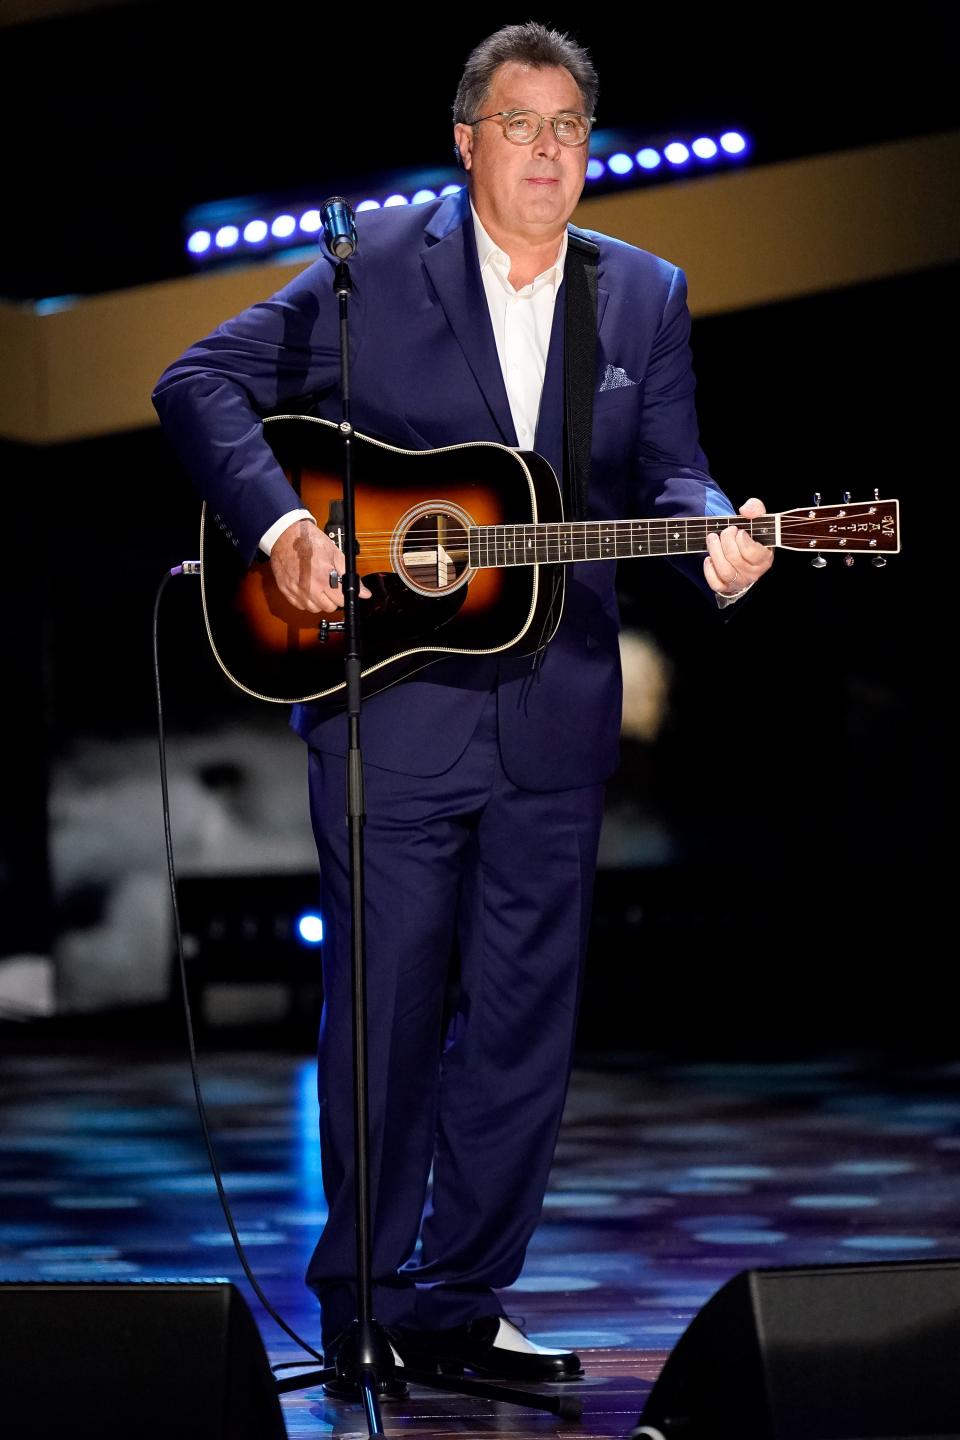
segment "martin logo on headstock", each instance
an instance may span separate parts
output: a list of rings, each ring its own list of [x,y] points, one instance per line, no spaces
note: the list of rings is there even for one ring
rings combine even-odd
[[[814,550],[818,553],[812,561],[814,568],[821,569],[827,564],[822,552],[841,554],[847,567],[853,565],[857,554],[869,554],[874,568],[884,568],[888,553],[899,553],[899,506],[897,500],[881,500],[875,489],[873,500],[868,502],[853,502],[849,491],[844,492],[842,504],[822,506],[820,493],[815,494],[813,506],[805,511],[795,510],[779,515],[781,537],[775,542],[785,548]]]

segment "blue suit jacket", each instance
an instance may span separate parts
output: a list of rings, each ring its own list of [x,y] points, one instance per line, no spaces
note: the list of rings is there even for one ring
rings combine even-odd
[[[351,309],[352,420],[358,430],[416,450],[478,439],[517,445],[484,294],[466,191],[429,205],[367,212],[358,217],[359,250],[351,265],[355,291]],[[447,658],[365,702],[361,733],[367,762],[416,775],[439,775],[458,758],[472,734],[485,696],[497,684],[501,757],[511,780],[529,789],[550,790],[599,783],[617,766],[621,688],[613,562],[584,562],[568,567],[563,620],[539,665],[529,657]],[[338,306],[332,291],[332,266],[323,257],[268,301],[253,306],[189,350],[162,375],[153,398],[164,426],[218,523],[249,560],[267,527],[299,502],[260,433],[259,417],[311,396],[315,413],[338,420]],[[582,231],[599,246],[597,371],[589,500],[590,518],[734,513],[711,477],[698,441],[684,276],[670,263],[607,236]],[[557,298],[535,446],[562,476],[564,292]],[[308,704],[294,710],[294,728],[319,749],[343,753],[347,733],[343,716],[324,718]],[[709,594],[698,556],[676,562]]]

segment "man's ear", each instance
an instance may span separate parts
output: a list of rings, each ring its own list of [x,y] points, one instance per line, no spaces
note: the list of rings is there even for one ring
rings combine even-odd
[[[472,164],[473,136],[472,126],[459,122],[454,126],[454,138],[455,142],[454,151],[458,164],[465,170],[469,172]]]

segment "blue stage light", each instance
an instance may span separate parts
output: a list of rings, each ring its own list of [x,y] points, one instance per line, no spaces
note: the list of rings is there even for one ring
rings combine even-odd
[[[323,939],[323,920],[319,914],[309,912],[302,915],[297,922],[297,930],[300,940],[306,945],[316,945],[321,943]]]
[[[256,250],[260,256],[289,249],[290,244],[318,234],[323,229],[319,209],[313,206],[273,215],[272,223],[249,211],[254,207],[283,204],[282,196],[275,196],[272,201],[251,199],[198,207],[188,215],[184,246],[196,260],[211,261],[236,249],[242,240],[250,260]],[[593,144],[604,154],[588,157],[585,178],[591,182],[616,180],[625,185],[645,183],[644,171],[660,182],[670,179],[669,170],[687,169],[692,159],[709,164],[719,159],[749,157],[753,143],[739,131],[730,130],[715,138],[703,134],[686,141],[675,140],[665,146],[641,143],[635,151],[625,149],[606,154],[613,144],[630,145],[629,133],[596,132]],[[369,196],[354,206],[356,212],[417,205],[461,194],[463,182],[441,183],[442,171],[432,184],[423,185],[411,178],[409,191]],[[400,174],[394,176],[394,183],[407,184]]]

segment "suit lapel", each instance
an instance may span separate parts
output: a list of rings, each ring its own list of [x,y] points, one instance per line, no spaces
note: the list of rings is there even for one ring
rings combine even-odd
[[[467,192],[465,188],[438,208],[425,230],[424,268],[452,331],[463,352],[504,443],[514,447],[518,444],[507,397],[481,277]],[[563,419],[563,290],[561,286],[555,313],[536,438],[536,448],[554,463],[554,453],[562,466],[561,446],[550,441]],[[597,320],[599,333],[609,295],[605,287],[602,250],[597,277]],[[571,226],[572,231],[591,241],[592,236]]]
[[[504,443],[515,447],[518,443],[510,411],[481,277],[469,204],[464,190],[436,212],[425,232],[427,246],[423,254],[423,262],[431,283],[449,324],[463,352]]]

